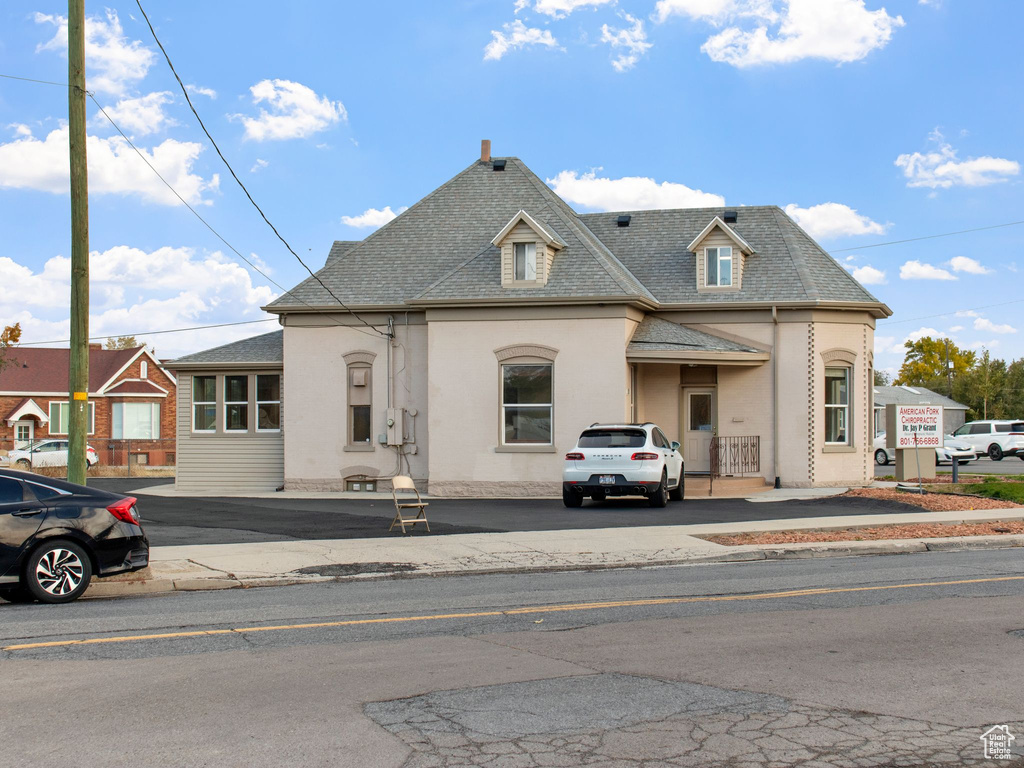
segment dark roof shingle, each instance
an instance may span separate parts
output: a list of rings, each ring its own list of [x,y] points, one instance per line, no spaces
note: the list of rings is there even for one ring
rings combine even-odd
[[[187,368],[189,364],[264,364],[283,363],[283,331],[277,331],[241,340],[178,358],[167,363],[167,367],[173,369]]]

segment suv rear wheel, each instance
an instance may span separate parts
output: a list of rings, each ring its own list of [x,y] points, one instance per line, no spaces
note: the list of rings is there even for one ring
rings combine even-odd
[[[662,508],[667,506],[669,495],[667,477],[667,473],[663,471],[661,481],[658,487],[649,498],[649,506],[655,508]]]
[[[993,444],[989,446],[988,451],[989,458],[993,461],[1001,461],[1004,456],[1003,452],[1001,448],[998,444],[993,443]]]
[[[672,489],[669,493],[669,496],[672,501],[683,501],[684,497],[684,483],[685,481],[683,476],[681,476],[676,488]]]
[[[582,506],[583,500],[582,494],[569,489],[563,488],[563,503],[566,508],[577,508]]]

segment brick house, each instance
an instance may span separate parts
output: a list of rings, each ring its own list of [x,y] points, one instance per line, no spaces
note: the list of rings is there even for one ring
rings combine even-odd
[[[89,396],[90,422],[88,440],[98,453],[102,465],[124,465],[132,462],[157,465],[174,464],[176,381],[145,347],[120,350],[105,350],[98,344],[91,344],[89,352]],[[5,452],[50,438],[67,438],[69,349],[17,348],[7,352],[8,364],[0,372],[0,451]]]

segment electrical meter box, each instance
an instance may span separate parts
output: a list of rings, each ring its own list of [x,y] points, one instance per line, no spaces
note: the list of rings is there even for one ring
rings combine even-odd
[[[387,411],[387,445],[392,446],[399,446],[404,444],[405,424],[405,409],[401,408],[389,408]]]

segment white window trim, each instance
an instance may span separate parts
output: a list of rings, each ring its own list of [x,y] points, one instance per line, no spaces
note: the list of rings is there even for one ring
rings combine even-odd
[[[51,428],[55,424],[60,427],[60,418],[55,423],[52,417],[52,405],[68,405],[69,401],[50,401],[47,411],[49,419],[48,420],[48,433],[51,435],[68,435],[68,431],[56,431]],[[88,405],[90,420],[90,426],[87,435],[95,435],[95,402],[90,400]],[[68,420],[70,420],[70,407],[68,410]]]
[[[501,447],[541,447],[554,445],[554,366],[553,362],[513,361],[505,361],[499,366],[500,414],[500,421],[499,426]],[[505,404],[504,385],[505,381],[504,370],[505,366],[525,366],[548,367],[551,372],[551,396],[552,402],[547,403],[511,404]],[[507,442],[505,436],[506,410],[510,408],[542,408],[546,407],[549,409],[550,439],[546,442],[523,441]]]
[[[250,388],[250,376],[246,374],[225,374],[224,378],[223,393],[223,425],[225,433],[234,434],[241,434],[250,432],[249,426]],[[246,426],[241,429],[232,429],[228,427],[228,421],[227,414],[228,408],[233,405],[246,405]],[[246,382],[246,399],[243,401],[227,401],[228,384],[227,381],[230,378],[244,378]]]
[[[831,365],[826,367],[826,386],[824,408],[825,406],[825,416],[824,423],[826,431],[825,445],[832,446],[847,446],[852,445],[851,402],[853,375],[853,367],[846,365]],[[828,395],[827,386],[827,371],[830,367],[845,370],[847,402],[843,404],[831,404],[827,402]],[[829,409],[845,411],[845,431],[846,439],[842,441],[831,441],[827,440],[828,420],[828,413]]]
[[[512,247],[513,269],[513,281],[519,283],[532,283],[538,281],[538,250],[536,242],[514,242]],[[525,253],[524,260],[524,277],[518,277],[516,251],[519,247],[523,248]],[[533,273],[533,277],[529,276],[529,266],[532,255]]]
[[[709,246],[704,248],[704,257],[705,261],[704,268],[705,287],[712,288],[731,288],[735,286],[734,275],[734,258],[732,246]],[[718,266],[716,273],[718,281],[715,285],[708,282],[709,271],[709,252],[715,249]],[[721,267],[722,257],[721,252],[727,249],[729,252],[727,259],[729,263],[729,276],[730,280],[728,284],[722,284],[721,279],[722,272]]]
[[[191,384],[192,406],[192,415],[191,424],[193,433],[204,434],[211,434],[216,433],[216,409],[217,403],[216,399],[217,383],[218,376],[214,375],[193,375]],[[213,378],[215,386],[215,399],[212,401],[197,401],[195,398],[195,378]],[[195,425],[195,413],[197,405],[203,405],[205,406],[214,405],[214,425],[212,429],[197,429]]]
[[[269,429],[263,429],[259,427],[259,409],[261,405],[267,405],[274,404],[278,405],[279,422],[281,418],[281,400],[259,400],[259,378],[262,376],[273,376],[278,378],[278,390],[280,399],[281,374],[274,373],[272,374],[256,374],[255,389],[254,395],[256,399],[255,426],[256,432],[265,434],[270,433],[277,433],[281,432],[281,428]]]

